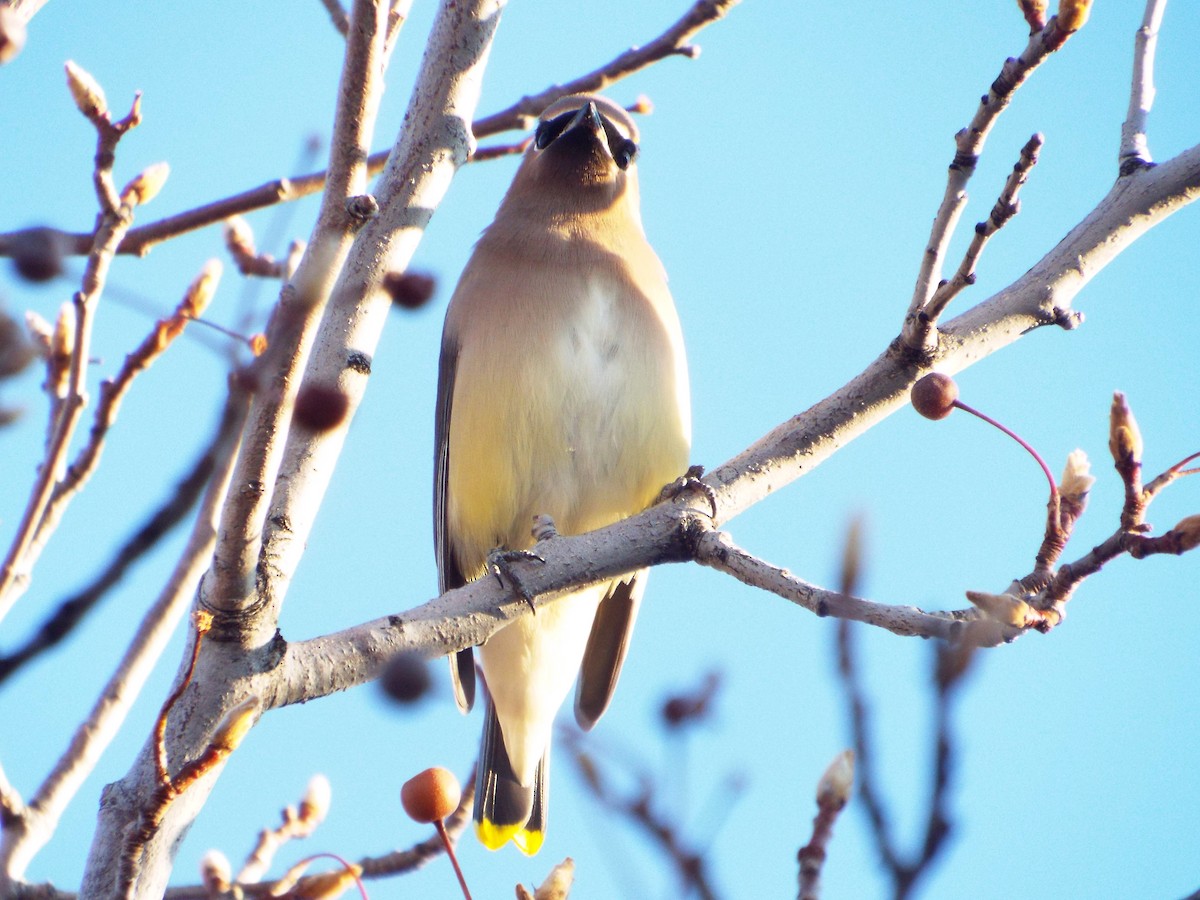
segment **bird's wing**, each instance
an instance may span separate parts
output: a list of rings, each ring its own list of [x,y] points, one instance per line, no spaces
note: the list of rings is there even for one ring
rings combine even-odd
[[[586,730],[594,726],[606,710],[612,698],[627,651],[648,574],[647,570],[642,570],[617,583],[599,605],[582,660],[577,686],[575,705],[575,716],[578,724]]]
[[[458,564],[452,537],[447,530],[447,496],[449,472],[449,441],[451,414],[458,355],[457,342],[447,335],[443,340],[440,357],[435,419],[434,530],[436,556],[439,574],[439,590],[443,592],[464,585],[466,580]],[[475,667],[472,647],[457,652],[451,663],[451,673],[456,703],[463,712],[469,711],[473,705],[475,693]]]

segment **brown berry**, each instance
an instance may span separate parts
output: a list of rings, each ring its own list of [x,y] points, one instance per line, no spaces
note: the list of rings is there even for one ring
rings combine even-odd
[[[346,394],[337,388],[323,385],[307,385],[301,388],[295,403],[294,419],[297,423],[314,431],[326,431],[339,425],[346,417],[349,407],[349,399]]]
[[[404,272],[389,272],[384,276],[383,285],[395,305],[408,310],[416,310],[428,303],[433,296],[436,288],[436,280],[430,275],[418,272],[406,271]]]
[[[64,243],[62,234],[55,229],[46,227],[36,227],[25,230],[14,235],[12,251],[13,264],[18,274],[27,281],[38,283],[49,281],[62,274],[64,267]]]
[[[392,656],[385,666],[380,681],[381,686],[386,694],[393,700],[401,704],[412,704],[427,694],[432,684],[427,662],[418,652],[402,652]]]
[[[404,784],[401,790],[401,801],[406,814],[415,821],[422,823],[431,823],[441,821],[457,809],[461,799],[461,789],[457,779],[449,770],[439,767],[433,767],[419,773]]]
[[[927,418],[937,420],[945,418],[953,409],[958,397],[957,383],[949,376],[936,372],[928,374],[917,381],[911,391],[911,403],[918,413]]]

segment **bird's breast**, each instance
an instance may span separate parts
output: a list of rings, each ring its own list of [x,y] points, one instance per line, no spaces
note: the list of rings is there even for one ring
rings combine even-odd
[[[474,561],[495,546],[528,547],[532,515],[550,514],[562,533],[577,533],[600,527],[644,509],[663,486],[686,469],[689,439],[686,368],[677,323],[664,284],[654,300],[630,282],[600,274],[579,278],[557,294],[535,293],[526,304],[513,304],[495,340],[472,343],[471,356],[460,358],[451,432],[449,506],[451,526]]]

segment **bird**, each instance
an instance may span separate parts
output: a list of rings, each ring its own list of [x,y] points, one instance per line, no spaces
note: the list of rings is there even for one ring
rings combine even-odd
[[[435,415],[434,533],[441,592],[484,577],[496,552],[519,553],[533,547],[533,517],[549,516],[559,534],[585,533],[641,512],[687,470],[691,438],[691,406],[683,337],[663,266],[645,236],[641,218],[637,169],[639,131],[626,109],[600,95],[568,95],[546,106],[496,216],[478,240],[449,301],[442,336]],[[575,719],[587,731],[609,707],[648,577],[645,569],[564,595],[503,626],[478,648],[486,705],[476,782],[475,822],[478,839],[493,851],[511,842],[527,855],[535,855],[545,839],[550,744],[554,719],[575,683]],[[475,653],[470,647],[450,657],[457,706],[469,712],[475,696]]]

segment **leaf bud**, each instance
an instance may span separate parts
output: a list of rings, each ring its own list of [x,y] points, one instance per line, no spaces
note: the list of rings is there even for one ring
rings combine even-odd
[[[83,115],[90,119],[106,118],[108,113],[108,104],[103,90],[93,76],[73,61],[68,60],[65,64],[68,86],[76,106]]]

